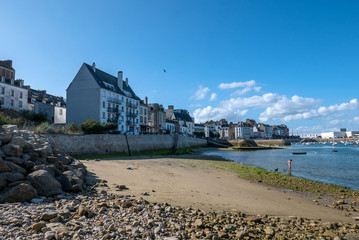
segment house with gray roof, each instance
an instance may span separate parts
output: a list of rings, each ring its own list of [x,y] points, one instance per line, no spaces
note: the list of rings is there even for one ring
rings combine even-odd
[[[140,99],[135,93],[129,85],[128,78],[124,81],[122,71],[118,71],[117,77],[107,73],[97,68],[94,62],[92,66],[84,63],[79,70],[67,89],[67,123],[71,123],[73,122],[79,124],[84,121],[91,118],[101,123],[112,122],[118,124],[118,132],[129,134],[139,134],[140,130],[139,113]]]
[[[12,65],[13,64],[12,60],[2,60],[0,63],[0,103],[1,107],[13,109],[17,111],[22,111],[27,110],[27,99],[28,93],[27,89],[24,85],[24,80],[19,79],[15,81],[15,70]]]
[[[185,133],[191,135],[192,135],[195,129],[194,128],[194,120],[190,115],[188,111],[184,109],[174,109],[174,106],[169,104],[168,109],[165,110],[166,114],[166,118],[170,120],[177,120],[180,126],[180,131],[181,133]]]

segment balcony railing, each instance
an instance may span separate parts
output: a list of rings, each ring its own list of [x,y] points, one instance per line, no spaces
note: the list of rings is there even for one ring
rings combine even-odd
[[[106,101],[119,104],[122,104],[122,100],[121,100],[117,98],[110,97],[106,99],[108,100]]]
[[[135,126],[135,123],[131,121],[126,121],[126,124],[129,126]]]
[[[126,105],[128,107],[133,108],[137,108],[138,106],[138,104],[136,103],[127,102]]]
[[[135,118],[139,115],[138,114],[130,112],[127,112],[126,115],[128,117]]]
[[[122,123],[122,120],[118,118],[111,118],[113,119],[108,119],[107,122],[115,123],[120,124]]]
[[[120,109],[111,107],[108,107],[107,110],[109,112],[121,114],[122,111]]]

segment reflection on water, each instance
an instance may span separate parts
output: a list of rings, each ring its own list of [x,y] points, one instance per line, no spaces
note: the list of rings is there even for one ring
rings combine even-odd
[[[203,152],[207,155],[217,155],[227,159],[242,163],[248,165],[254,166],[270,170],[278,169],[278,172],[288,173],[288,168],[287,163],[290,158],[292,160],[291,175],[326,183],[344,186],[352,189],[359,190],[359,180],[358,176],[359,170],[359,147],[355,147],[342,144],[335,145],[338,152],[332,152],[332,146],[329,144],[321,144],[309,145],[294,144],[291,149],[278,149],[268,150],[246,151],[213,151]],[[292,152],[308,152],[304,155],[293,155]]]

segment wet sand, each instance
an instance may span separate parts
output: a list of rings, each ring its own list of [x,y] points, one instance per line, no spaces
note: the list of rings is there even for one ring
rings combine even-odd
[[[179,157],[140,157],[123,159],[99,160],[82,160],[90,173],[90,180],[106,180],[109,188],[104,188],[111,192],[124,195],[134,195],[152,202],[166,202],[174,206],[198,208],[207,211],[240,211],[248,214],[280,216],[285,217],[295,216],[334,222],[354,222],[352,216],[346,217],[343,211],[313,204],[314,198],[306,195],[247,181],[238,177],[232,173],[207,166],[197,159],[202,157],[187,155]],[[115,185],[125,185],[128,189],[119,192]],[[204,157],[211,160],[210,156]],[[133,170],[127,170],[128,166]]]

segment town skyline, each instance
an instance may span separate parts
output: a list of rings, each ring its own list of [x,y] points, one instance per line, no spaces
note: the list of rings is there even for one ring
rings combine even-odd
[[[355,130],[359,128],[359,104],[357,99],[358,73],[356,56],[359,50],[355,43],[359,40],[358,27],[359,20],[353,9],[357,3],[351,1],[344,4],[336,2],[292,3],[281,1],[275,3],[263,2],[229,2],[225,4],[197,2],[178,2],[168,3],[160,1],[147,3],[111,2],[98,6],[90,4],[84,7],[77,3],[49,3],[41,0],[36,7],[25,1],[14,3],[3,3],[4,13],[8,23],[3,28],[10,36],[0,39],[3,59],[13,59],[17,77],[23,79],[35,89],[46,89],[50,94],[66,97],[65,90],[83,62],[90,64],[94,62],[103,70],[114,75],[121,69],[141,99],[148,95],[150,102],[189,110],[197,122],[225,119],[235,122],[244,121],[248,118],[271,124],[285,123],[289,128],[300,133],[321,132],[345,128]],[[203,8],[202,12],[197,15],[198,10]],[[17,17],[10,18],[15,12]],[[97,17],[91,18],[98,11]],[[152,18],[155,13],[158,18]]]

